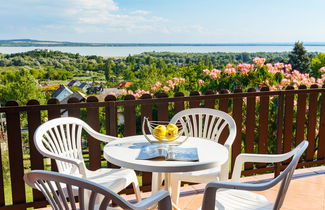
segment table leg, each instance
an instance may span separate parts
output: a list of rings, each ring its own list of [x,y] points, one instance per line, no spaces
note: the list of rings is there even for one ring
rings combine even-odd
[[[152,191],[152,195],[157,192],[162,188],[162,184],[164,175],[163,173],[152,172],[152,182],[151,187]],[[150,210],[152,210],[157,209],[158,205],[155,205],[150,208]]]
[[[156,193],[157,192],[162,188],[163,174],[161,173],[153,172],[152,175],[152,187],[151,185],[152,190],[152,194]]]
[[[165,188],[170,194],[174,193],[172,192],[171,179],[171,173],[165,173]],[[180,210],[180,209],[176,204],[172,202],[172,205],[173,209]]]

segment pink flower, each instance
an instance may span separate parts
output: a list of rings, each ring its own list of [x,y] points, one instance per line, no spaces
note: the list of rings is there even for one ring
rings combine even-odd
[[[161,88],[161,84],[158,80],[158,83],[157,81],[151,89],[154,91],[156,91]]]
[[[211,70],[211,71],[209,75],[211,79],[217,79],[221,77],[221,71],[216,69],[215,69]]]
[[[203,72],[205,75],[209,75],[210,73],[211,72],[207,69],[204,69]]]
[[[185,83],[185,78],[179,78],[180,84]]]
[[[237,69],[238,69],[240,70],[242,74],[247,75],[250,71],[254,69],[254,64],[242,63],[237,65]]]
[[[162,87],[161,86],[161,83],[159,81],[155,83],[154,86],[158,88]]]
[[[322,66],[319,70],[322,74],[325,73],[325,65],[323,68]]]
[[[204,81],[200,79],[197,81],[197,82],[199,86],[202,86],[204,83]]]
[[[283,79],[282,80],[280,83],[282,86],[286,86],[290,85],[290,80],[285,78]]]
[[[168,86],[172,89],[174,89],[175,84],[174,83],[172,80],[168,80],[167,82]]]
[[[233,64],[228,63],[226,66],[226,68],[232,68],[233,66]]]
[[[292,69],[292,65],[290,64],[286,64],[284,65],[285,67],[286,72],[290,72]]]
[[[255,57],[253,60],[253,61],[258,67],[262,67],[264,64],[266,60],[265,58]]]
[[[171,90],[170,89],[168,86],[164,86],[163,89],[166,93],[167,92]]]
[[[278,63],[280,62],[276,63],[275,62],[274,67],[278,70],[280,70],[284,68],[284,64],[282,63]]]
[[[236,74],[236,69],[231,67],[232,68],[226,68],[224,71],[224,73],[229,75]]]

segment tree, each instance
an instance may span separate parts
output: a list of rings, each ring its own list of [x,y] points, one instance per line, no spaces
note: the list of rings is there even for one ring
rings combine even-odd
[[[289,55],[289,63],[291,64],[293,69],[297,70],[303,73],[308,73],[310,70],[310,60],[304,47],[302,42],[296,42],[294,47],[290,54]]]
[[[29,100],[34,99],[38,100],[41,103],[45,102],[45,96],[42,92],[34,77],[32,76],[28,70],[24,69],[22,69],[17,72],[14,77],[13,81],[8,82],[5,84],[0,86],[0,103],[4,103],[10,100],[14,100],[18,102],[19,104],[24,105],[29,101]]]
[[[325,53],[319,53],[317,56],[312,59],[311,64],[311,72],[312,76],[316,77],[320,77],[321,75],[321,73],[319,71],[320,68],[325,66]]]

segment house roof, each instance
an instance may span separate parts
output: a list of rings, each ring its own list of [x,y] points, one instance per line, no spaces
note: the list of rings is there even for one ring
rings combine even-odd
[[[120,82],[120,84],[119,82],[117,86],[121,88],[126,88],[130,87],[132,83],[130,82]]]
[[[79,87],[80,89],[81,87],[81,89],[85,87],[90,86],[88,83],[84,82],[80,84]]]
[[[70,95],[74,94],[73,93],[69,88],[64,85],[60,85],[60,87],[52,94],[52,98],[56,98],[57,99],[61,102],[62,100]]]
[[[61,103],[67,103],[70,98],[76,98],[80,101],[84,101],[86,99],[86,95],[78,91],[75,91],[74,93],[68,96],[61,101]]]
[[[77,85],[78,85],[81,83],[77,80],[72,80],[66,85],[69,87]]]

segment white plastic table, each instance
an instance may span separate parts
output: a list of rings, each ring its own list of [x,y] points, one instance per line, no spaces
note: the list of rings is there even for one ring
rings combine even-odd
[[[139,171],[165,173],[165,181],[167,190],[171,193],[170,178],[170,174],[177,172],[185,172],[202,170],[212,168],[221,165],[227,161],[228,157],[228,150],[222,145],[213,141],[194,137],[189,137],[187,141],[178,147],[189,147],[191,148],[196,147],[198,150],[199,161],[194,162],[184,161],[174,161],[152,160],[140,160],[136,159],[139,154],[141,148],[150,145],[143,135],[139,135],[135,136],[131,136],[112,141],[104,147],[104,158],[115,165]],[[152,189],[158,190],[159,186],[152,186]]]

